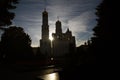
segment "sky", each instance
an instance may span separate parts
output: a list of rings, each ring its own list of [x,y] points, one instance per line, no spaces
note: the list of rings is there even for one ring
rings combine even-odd
[[[68,27],[72,32],[73,36],[75,36],[76,42],[76,46],[80,46],[81,45],[93,36],[93,32],[92,29],[96,26],[97,22],[96,23],[97,16],[95,15],[96,9],[96,7],[103,1],[101,0],[20,0],[19,4],[15,5],[18,7],[12,12],[15,12],[16,15],[12,22],[13,22],[13,25],[15,25],[19,27],[23,27],[25,32],[31,37],[32,42],[31,46],[33,47],[37,47],[40,46],[41,33],[42,17],[42,12],[44,11],[45,7],[48,13],[49,25],[49,29],[50,33],[49,35],[51,38],[51,34],[54,33],[55,33],[55,22],[59,19],[57,18],[58,16],[62,24],[62,29],[64,34],[65,33]]]

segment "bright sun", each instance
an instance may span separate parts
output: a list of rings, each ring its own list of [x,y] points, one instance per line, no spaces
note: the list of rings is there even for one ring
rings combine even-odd
[[[53,41],[53,37],[51,36],[48,38],[52,41]]]

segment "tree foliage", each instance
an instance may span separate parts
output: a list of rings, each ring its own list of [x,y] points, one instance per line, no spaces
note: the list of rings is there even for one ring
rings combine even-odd
[[[18,0],[0,0],[0,26],[7,26],[12,24],[11,20],[14,18],[15,14],[12,12],[10,12],[11,9],[15,9],[17,7],[14,5],[18,3]]]
[[[98,59],[96,60],[100,60],[100,62],[102,61],[103,62],[107,61],[108,64],[109,60],[108,62],[109,59],[108,54],[109,56],[111,55],[107,53],[112,52],[114,52],[114,44],[115,36],[113,35],[115,31],[115,20],[117,20],[113,17],[115,17],[115,13],[114,8],[115,10],[115,1],[111,0],[103,0],[103,2],[96,8],[97,12],[96,10],[96,15],[98,16],[97,23],[96,27],[93,29],[94,33],[94,37],[91,38],[92,42],[91,46],[90,47],[91,52],[92,52],[95,56],[96,54]]]
[[[23,28],[19,27],[17,27],[13,26],[15,27],[10,27],[6,29],[4,33],[2,35],[0,44],[1,50],[0,49],[2,58],[6,59],[7,60],[14,60],[18,59],[27,58],[31,56],[32,56],[32,49],[30,45],[31,45],[31,40],[29,36],[29,35],[24,32]]]
[[[95,46],[99,46],[100,47],[101,45],[101,49],[105,48],[106,50],[106,47],[109,47],[111,42],[113,39],[114,24],[114,20],[113,22],[114,16],[114,11],[113,10],[114,6],[113,8],[114,1],[110,0],[103,0],[103,2],[95,9],[97,10],[96,14],[98,17],[97,22],[98,22],[97,26],[93,29],[94,33],[94,36],[96,36],[92,38],[92,42],[95,43]]]
[[[94,33],[93,35],[95,36],[90,39],[92,40],[88,40],[87,44],[89,44],[85,46],[89,47],[85,50],[84,51],[85,45],[84,45],[82,49],[80,46],[79,53],[83,55],[80,56],[81,61],[84,63],[96,63],[98,61],[99,63],[99,61],[103,63],[108,63],[110,59],[109,58],[110,55],[109,52],[115,52],[114,47],[115,49],[115,45],[114,41],[116,40],[115,36],[117,36],[112,34],[114,34],[116,30],[115,31],[116,26],[115,28],[116,21],[115,14],[116,16],[115,11],[115,1],[111,0],[103,0],[102,3],[99,4],[96,9],[96,13],[94,14],[96,14],[98,18],[95,20],[97,20],[97,24],[93,29]]]

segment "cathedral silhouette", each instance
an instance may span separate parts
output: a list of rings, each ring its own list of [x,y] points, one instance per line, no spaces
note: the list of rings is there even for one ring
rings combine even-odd
[[[49,30],[48,17],[48,13],[45,9],[42,13],[42,29],[41,33],[42,32],[41,36],[40,45],[40,50],[41,54],[43,54],[49,56],[56,57],[63,56],[72,52],[74,53],[75,51],[76,46],[75,41],[75,36],[72,36],[72,33],[69,29],[69,27],[65,33],[62,33],[62,25],[60,20],[59,19],[57,20],[55,25],[56,25],[55,33],[52,33],[53,41],[50,41],[49,38]]]

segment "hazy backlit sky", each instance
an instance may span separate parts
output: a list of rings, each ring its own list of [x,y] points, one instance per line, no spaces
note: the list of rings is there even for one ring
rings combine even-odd
[[[92,35],[93,33],[92,28],[96,26],[96,18],[97,18],[95,14],[96,10],[95,9],[97,5],[99,5],[102,0],[46,0],[46,3],[45,0],[20,0],[19,4],[15,5],[18,7],[12,12],[15,12],[16,15],[13,21],[13,24],[19,27],[19,26],[24,28],[25,32],[30,35],[30,36],[32,40],[32,46],[34,47],[38,47],[39,45],[39,41],[41,38],[41,34],[42,16],[42,11],[43,13],[45,6],[48,13],[49,19],[49,24],[50,36],[51,34],[51,33],[55,32],[55,23],[57,20],[57,16],[59,16],[59,19],[62,23],[62,27],[63,33],[66,32],[67,28],[71,28],[70,29],[75,37],[76,39],[76,45],[79,46],[89,39]]]

